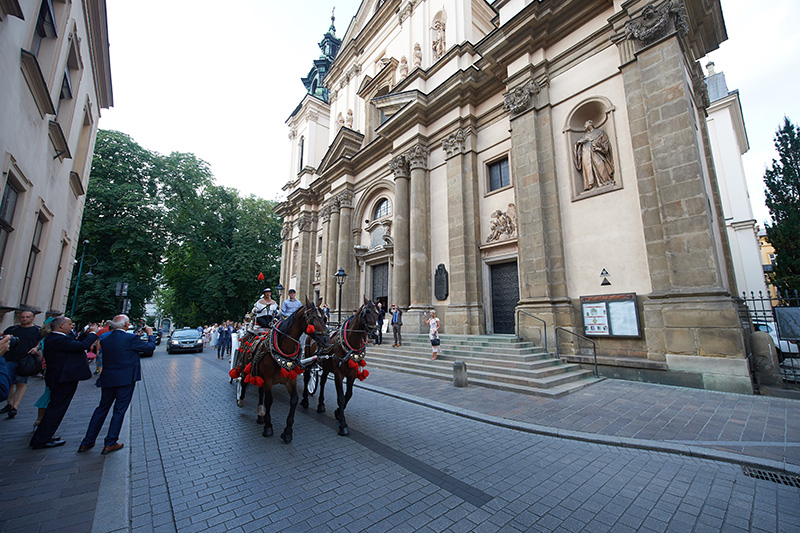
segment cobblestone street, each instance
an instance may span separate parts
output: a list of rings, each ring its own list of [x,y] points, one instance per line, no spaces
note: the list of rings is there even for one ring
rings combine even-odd
[[[0,531],[85,531],[91,522],[95,531],[127,530],[138,531],[449,531],[797,531],[800,526],[800,489],[747,476],[739,464],[545,436],[477,421],[358,387],[347,409],[350,438],[338,437],[333,412],[336,392],[328,384],[325,415],[315,413],[316,397],[308,411],[298,407],[292,444],[279,440],[289,406],[284,388],[277,389],[273,411],[274,437],[264,438],[255,420],[257,392],[250,390],[245,408],[237,408],[227,374],[228,364],[211,353],[166,355],[161,347],[152,359],[142,360],[144,379],[137,387],[129,418],[125,451],[103,457],[98,452],[74,453],[99,395],[92,382],[83,382],[60,433],[69,443],[55,450],[31,451],[26,445],[29,434],[9,434],[6,428],[28,426],[27,417],[35,417],[32,407],[13,420],[1,419],[3,456]],[[82,479],[82,504],[63,511],[69,484]],[[24,403],[33,404],[39,385],[33,385]],[[48,510],[61,509],[58,521]]]

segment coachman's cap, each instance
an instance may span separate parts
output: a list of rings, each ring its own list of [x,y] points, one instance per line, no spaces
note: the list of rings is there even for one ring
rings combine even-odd
[[[270,288],[266,288],[261,292],[267,293],[265,292],[270,292],[273,290]]]

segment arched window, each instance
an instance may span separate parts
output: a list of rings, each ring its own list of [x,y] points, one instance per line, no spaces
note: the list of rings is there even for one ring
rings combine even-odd
[[[303,167],[304,144],[304,137],[301,137],[299,143],[299,148],[298,169],[298,173],[302,171]]]
[[[379,201],[375,209],[373,219],[376,220],[389,216],[391,213],[391,207],[388,199],[385,198]]]

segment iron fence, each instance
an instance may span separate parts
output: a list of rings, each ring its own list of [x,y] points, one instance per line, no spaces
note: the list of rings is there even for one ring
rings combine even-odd
[[[764,294],[760,291],[756,294],[752,292],[742,294],[741,302],[745,304],[750,324],[745,323],[745,327],[752,326],[752,331],[763,331],[768,333],[774,342],[778,355],[781,376],[788,387],[800,388],[800,347],[797,341],[785,337],[790,336],[787,332],[781,332],[781,322],[778,318],[776,308],[800,308],[800,293],[796,290],[792,291],[778,292],[774,295]]]

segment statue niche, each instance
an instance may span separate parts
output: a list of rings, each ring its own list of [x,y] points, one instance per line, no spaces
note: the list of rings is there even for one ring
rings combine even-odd
[[[578,105],[568,119],[564,132],[570,155],[572,171],[572,184],[573,200],[579,199],[620,189],[621,185],[614,144],[613,108],[605,99],[595,98]]]

